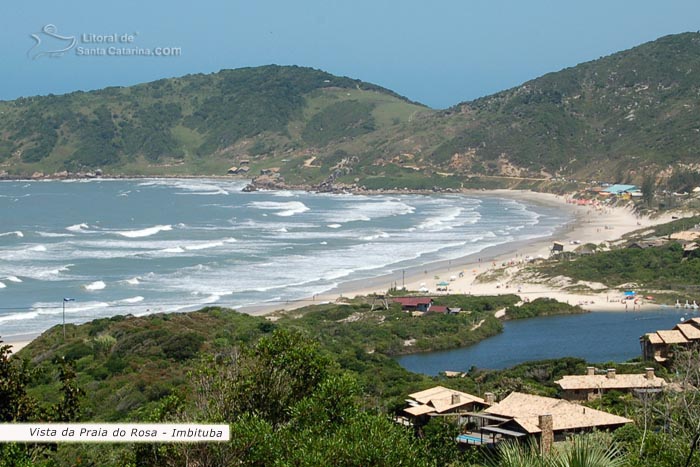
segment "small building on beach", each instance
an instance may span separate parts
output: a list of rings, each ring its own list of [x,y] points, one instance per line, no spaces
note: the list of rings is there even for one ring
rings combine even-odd
[[[401,306],[403,311],[407,311],[414,312],[412,311],[426,312],[430,311],[431,307],[433,304],[433,299],[430,297],[398,297],[393,299],[393,303],[399,303]]]
[[[597,399],[607,392],[613,390],[624,392],[650,393],[659,392],[668,385],[665,380],[655,375],[653,368],[646,368],[644,374],[617,374],[616,369],[608,369],[602,374],[596,374],[595,367],[588,367],[586,375],[567,375],[554,382],[561,388],[563,399],[574,402],[585,402]]]

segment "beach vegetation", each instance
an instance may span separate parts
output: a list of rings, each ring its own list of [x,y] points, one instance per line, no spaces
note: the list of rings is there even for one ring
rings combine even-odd
[[[555,446],[551,452],[546,453],[542,452],[536,442],[521,443],[514,441],[509,441],[499,444],[496,450],[487,457],[486,466],[491,467],[623,467],[628,465],[626,457],[609,435],[602,433],[573,436],[566,441]]]
[[[40,401],[62,419],[87,421],[197,422],[228,423],[233,434],[230,443],[134,445],[62,445],[48,457],[58,463],[79,456],[88,463],[99,459],[102,465],[182,465],[183,459],[209,465],[440,465],[469,466],[484,465],[479,451],[457,452],[453,438],[455,427],[442,420],[426,427],[421,440],[413,432],[390,421],[390,416],[404,407],[406,394],[440,384],[477,395],[490,391],[500,398],[515,390],[556,397],[555,380],[566,374],[583,374],[588,363],[577,357],[527,363],[502,371],[472,369],[460,378],[430,377],[407,372],[392,357],[425,349],[449,348],[477,341],[500,331],[500,322],[493,317],[493,310],[513,307],[518,297],[439,296],[442,306],[460,306],[465,312],[456,314],[430,313],[418,317],[400,310],[397,304],[373,310],[371,297],[360,297],[341,304],[322,304],[274,314],[270,319],[245,315],[215,306],[195,312],[105,319],[69,328],[65,343],[59,326],[46,332],[0,369],[13,372],[9,379],[21,383],[16,399]],[[641,420],[647,417],[648,432],[624,431],[615,439],[622,452],[639,462],[628,465],[673,465],[653,459],[679,459],[688,452],[699,407],[689,393],[666,396],[644,402],[627,395],[610,393],[592,405]],[[695,385],[692,357],[682,370],[672,369],[680,381]],[[81,351],[72,360],[75,370],[55,370],[66,351]],[[554,302],[537,302],[532,310],[546,313],[557,308]],[[667,414],[672,414],[673,439],[657,428],[668,423]],[[179,342],[186,351],[182,357],[162,348]],[[625,365],[625,372],[639,372],[646,362]],[[36,420],[35,412],[26,416]]]
[[[549,277],[564,276],[577,280],[601,282],[613,289],[629,283],[644,284],[638,287],[647,290],[676,290],[691,294],[700,282],[700,253],[694,251],[684,257],[683,247],[678,242],[670,242],[661,246],[641,249],[635,248],[622,248],[599,252],[593,255],[574,257],[569,261],[549,262],[537,267],[537,271]]]
[[[519,319],[553,315],[565,314],[586,313],[580,306],[561,302],[551,298],[541,297],[529,302],[520,304],[517,306],[510,306],[506,308],[505,319]]]

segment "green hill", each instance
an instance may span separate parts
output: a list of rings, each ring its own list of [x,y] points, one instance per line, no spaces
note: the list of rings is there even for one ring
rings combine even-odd
[[[514,88],[435,112],[378,86],[308,68],[273,66],[222,71],[211,75],[193,75],[124,88],[20,99],[0,104],[0,172],[10,176],[102,169],[108,175],[224,175],[229,167],[245,165],[249,178],[268,168],[257,184],[264,186],[364,186],[368,188],[442,188],[514,186],[542,188],[553,179],[587,179],[639,183],[648,174],[655,174],[659,182],[672,188],[700,184],[700,167],[696,162],[700,140],[700,33],[686,33],[665,37],[616,54],[542,76]]]
[[[622,52],[546,75],[493,95],[462,103],[440,112],[421,114],[396,128],[382,129],[362,136],[355,144],[357,158],[354,166],[344,167],[345,173],[336,179],[337,183],[353,184],[356,178],[367,187],[500,187],[504,186],[543,189],[554,180],[569,179],[641,183],[646,175],[655,175],[659,184],[675,189],[700,185],[700,166],[697,162],[700,144],[700,33],[685,33],[665,37]],[[292,173],[292,181],[299,179]]]
[[[434,162],[445,162],[455,154],[467,154],[472,150],[477,161],[507,163],[534,173],[542,171],[551,174],[579,174],[608,179],[615,174],[619,178],[682,163],[691,164],[696,163],[700,141],[700,107],[697,102],[700,89],[700,33],[688,33],[664,37],[632,49],[544,76],[491,96],[460,104],[444,113],[445,118],[455,118],[455,114],[464,116],[468,120],[458,134],[438,146],[431,155]]]
[[[225,174],[227,169],[241,159],[255,159],[263,154],[269,163],[288,153],[354,137],[406,121],[414,113],[429,110],[378,86],[308,68],[271,66],[223,71],[208,75],[192,75],[129,87],[114,87],[97,91],[24,98],[0,103],[0,169],[12,175],[28,175],[37,170],[46,173],[88,171],[100,168],[111,174]]]

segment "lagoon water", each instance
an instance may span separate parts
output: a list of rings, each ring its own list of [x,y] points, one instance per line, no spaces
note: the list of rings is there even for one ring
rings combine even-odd
[[[642,355],[638,337],[646,333],[662,329],[670,329],[682,320],[700,315],[693,311],[664,307],[654,311],[632,312],[598,312],[583,314],[532,318],[505,322],[503,333],[468,347],[447,351],[409,355],[397,359],[402,366],[413,372],[434,375],[446,370],[467,371],[473,366],[484,369],[504,369],[527,361],[568,357],[580,357],[591,363],[622,362]]]
[[[35,182],[17,181],[0,183],[0,336],[8,336],[40,332],[60,322],[63,297],[76,299],[65,304],[67,322],[83,322],[99,317],[130,313],[136,315],[165,311],[194,310],[211,303],[234,307],[299,299],[326,291],[343,282],[382,275],[420,264],[463,257],[493,245],[549,235],[572,218],[571,214],[556,208],[492,196],[438,195],[384,195],[362,196],[315,194],[291,191],[242,193],[243,181],[175,179],[52,181]]]

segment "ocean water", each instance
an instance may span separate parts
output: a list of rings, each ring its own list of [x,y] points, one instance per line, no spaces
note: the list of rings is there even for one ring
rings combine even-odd
[[[234,307],[297,300],[327,291],[344,282],[378,276],[422,264],[459,258],[498,244],[549,235],[572,218],[570,213],[558,208],[492,196],[446,195],[332,195],[290,191],[241,193],[244,182],[201,179],[141,179],[133,180],[49,181],[36,182],[18,181],[0,183],[0,337],[40,332],[61,322],[63,297],[76,299],[65,303],[66,321],[76,323],[106,316],[192,310],[211,304]]]

